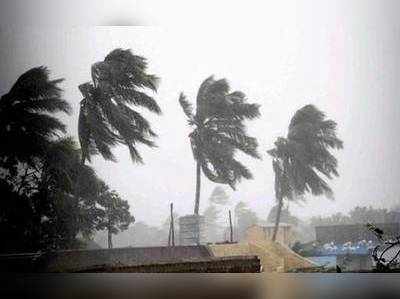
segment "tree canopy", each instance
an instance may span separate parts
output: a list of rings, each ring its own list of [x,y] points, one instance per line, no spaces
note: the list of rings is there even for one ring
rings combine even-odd
[[[124,200],[120,196],[115,190],[111,190],[104,182],[100,182],[100,189],[98,198],[98,202],[103,208],[103,212],[105,216],[99,224],[97,228],[101,230],[104,229],[110,230],[111,234],[116,234],[127,229],[129,225],[135,223],[135,218],[131,214],[129,210],[130,208],[128,201]]]
[[[80,105],[79,122],[78,126],[79,138],[82,150],[82,161],[90,160],[92,155],[101,154],[104,159],[115,161],[111,148],[118,144],[122,144],[128,147],[133,162],[143,162],[142,158],[137,148],[137,144],[143,144],[150,147],[156,146],[152,139],[157,136],[146,119],[136,110],[132,106],[145,108],[149,111],[160,114],[161,110],[154,98],[146,93],[146,89],[156,93],[159,79],[154,75],[147,73],[147,62],[145,58],[134,54],[129,50],[115,49],[108,54],[103,61],[93,64],[91,69],[92,81],[79,85],[83,98]]]
[[[230,91],[230,87],[226,79],[215,80],[212,75],[202,83],[197,94],[195,109],[183,93],[180,94],[179,102],[187,119],[188,123],[193,130],[189,135],[192,150],[194,158],[197,163],[196,173],[197,177],[196,185],[195,214],[198,214],[199,208],[200,184],[201,170],[209,180],[216,183],[227,184],[233,189],[242,178],[251,179],[252,175],[249,169],[236,158],[235,154],[238,151],[255,158],[260,158],[257,149],[258,144],[256,138],[249,136],[246,131],[245,120],[251,120],[260,116],[258,104],[248,103],[245,94],[240,91]]]
[[[0,148],[0,166],[16,174],[17,170],[14,166],[21,162],[32,164],[37,156],[44,154],[49,143],[56,137],[65,132],[66,126],[53,114],[62,112],[69,114],[71,111],[71,107],[62,97],[62,91],[60,84],[64,79],[59,79],[51,80],[49,77],[49,71],[46,67],[43,66],[30,69],[19,77],[7,94],[3,95],[0,100],[0,137],[2,141],[2,145]]]
[[[306,105],[297,111],[291,120],[289,126],[289,130],[286,138],[282,137],[277,138],[274,148],[268,151],[272,158],[272,164],[275,176],[275,193],[278,204],[277,214],[273,236],[273,240],[275,240],[279,223],[284,199],[291,200],[301,198],[306,193],[311,193],[314,195],[325,195],[330,198],[333,198],[333,193],[329,185],[322,176],[328,179],[339,175],[337,169],[338,164],[337,160],[331,152],[334,149],[341,149],[344,143],[337,137],[336,132],[337,123],[332,120],[327,119],[324,113],[312,105]]]
[[[338,164],[337,160],[330,151],[333,149],[343,149],[343,142],[336,136],[336,130],[337,124],[333,120],[327,119],[324,113],[312,105],[307,105],[297,111],[290,122],[288,134],[286,138],[280,137],[276,140],[274,148],[267,152],[273,157],[273,167],[277,178],[276,182],[279,186],[279,190],[284,198],[293,199],[294,196],[303,194],[310,192],[314,195],[320,195],[324,194],[329,197],[333,197],[333,193],[326,181],[322,178],[320,174],[331,180],[333,176],[338,176],[337,168]]]
[[[0,203],[0,232],[5,242],[0,242],[0,252],[11,252],[66,249],[76,248],[82,245],[81,239],[90,238],[94,232],[102,226],[105,217],[104,208],[105,202],[98,199],[103,184],[97,176],[93,168],[83,164],[81,151],[73,139],[64,135],[65,125],[56,117],[55,113],[70,111],[70,105],[61,97],[62,91],[58,84],[63,80],[50,80],[48,68],[38,67],[28,71],[21,76],[7,94],[0,98],[0,135],[7,142],[0,148],[0,192],[2,196]],[[124,201],[121,206],[127,206]],[[117,227],[122,230],[123,225]]]
[[[209,201],[212,203],[221,205],[225,205],[228,203],[229,197],[225,191],[221,186],[216,186],[213,190],[210,196]]]

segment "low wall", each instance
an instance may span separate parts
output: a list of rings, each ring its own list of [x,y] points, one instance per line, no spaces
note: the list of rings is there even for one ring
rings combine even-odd
[[[106,267],[103,266],[76,271],[82,273],[94,273],[99,272],[114,273],[256,273],[260,272],[260,260],[255,256],[239,256],[241,257],[218,258],[205,258],[197,260],[182,261],[167,263],[157,263],[146,265],[142,265]]]
[[[52,272],[63,272],[72,269],[83,269],[91,267],[109,265],[141,265],[155,263],[159,263],[183,260],[188,259],[194,259],[210,257],[211,253],[206,246],[177,246],[173,247],[158,247],[128,248],[103,249],[95,250],[74,250],[51,252],[47,253],[40,257],[38,264],[39,271]]]

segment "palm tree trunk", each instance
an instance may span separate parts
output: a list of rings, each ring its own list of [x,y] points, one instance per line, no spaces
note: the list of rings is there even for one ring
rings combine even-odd
[[[279,226],[279,225],[281,214],[283,204],[283,200],[282,196],[279,195],[278,202],[278,207],[276,215],[275,224],[272,239],[272,241],[275,241],[276,239],[277,234]]]
[[[199,161],[197,161],[196,170],[196,186],[195,203],[194,214],[197,215],[199,215],[199,208],[200,196],[201,178],[201,169]]]

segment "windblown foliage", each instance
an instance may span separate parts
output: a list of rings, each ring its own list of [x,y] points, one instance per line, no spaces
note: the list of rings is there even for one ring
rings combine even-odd
[[[221,205],[225,205],[227,204],[229,200],[229,196],[228,195],[225,191],[223,187],[219,186],[216,186],[213,190],[209,198],[210,203]]]
[[[337,160],[330,151],[333,149],[341,149],[344,143],[337,137],[336,132],[337,123],[332,120],[325,119],[325,114],[312,105],[306,105],[295,113],[290,123],[287,138],[279,137],[275,143],[275,147],[267,152],[274,158],[272,162],[275,175],[275,191],[278,204],[277,214],[273,239],[275,239],[278,228],[283,201],[285,199],[291,200],[299,198],[306,193],[310,192],[314,195],[325,195],[328,197],[333,197],[333,192],[327,183],[321,176],[321,174],[330,180],[334,176],[338,176],[337,166],[338,164]]]
[[[30,252],[38,250],[50,250],[76,248],[82,245],[81,238],[89,238],[96,229],[102,229],[106,217],[105,208],[108,204],[100,195],[105,185],[97,176],[92,168],[82,163],[81,151],[72,138],[58,136],[66,131],[64,125],[53,113],[64,112],[69,113],[71,106],[61,98],[61,90],[58,86],[62,80],[49,80],[47,68],[39,67],[30,70],[21,76],[8,93],[0,99],[0,136],[4,142],[0,148],[0,193],[2,197],[0,204],[0,233],[7,242],[0,242],[0,252]]]
[[[122,199],[119,195],[115,190],[110,190],[108,186],[104,182],[100,182],[100,191],[98,197],[98,204],[102,206],[102,211],[103,215],[102,220],[97,226],[97,230],[102,230],[106,229],[108,233],[108,247],[111,248],[113,247],[112,239],[112,235],[128,229],[129,225],[135,223],[135,218],[130,214],[129,209],[130,207],[128,201]]]
[[[2,141],[2,145],[0,148],[0,154],[1,166],[8,168],[18,162],[32,163],[35,156],[42,155],[45,151],[50,141],[60,133],[64,133],[66,128],[62,122],[51,114],[61,112],[70,113],[71,109],[69,104],[61,97],[62,91],[59,85],[64,79],[50,80],[47,68],[42,66],[30,69],[19,77],[8,93],[2,96],[0,100],[0,137]]]
[[[104,61],[93,64],[91,69],[92,81],[82,84],[79,88],[83,96],[80,107],[79,122],[79,138],[82,150],[82,161],[90,160],[92,155],[100,153],[107,160],[116,160],[111,151],[112,147],[118,144],[125,144],[128,148],[133,162],[142,162],[142,158],[136,147],[138,143],[152,147],[156,146],[151,139],[157,135],[151,128],[150,123],[138,112],[131,106],[139,106],[157,114],[161,114],[161,109],[153,98],[145,93],[146,88],[156,93],[158,80],[157,76],[146,73],[147,65],[145,58],[132,54],[130,50],[115,49],[107,55]]]
[[[239,182],[242,178],[251,179],[252,175],[248,168],[235,158],[235,152],[239,150],[246,154],[255,158],[259,158],[257,151],[257,140],[253,137],[248,136],[245,128],[244,121],[254,119],[260,116],[259,105],[248,103],[244,93],[238,91],[230,92],[230,88],[228,82],[224,79],[216,80],[211,76],[202,83],[197,94],[196,107],[195,112],[192,105],[182,92],[180,96],[179,101],[191,127],[193,127],[193,131],[189,135],[194,158],[201,165],[201,169],[208,179],[214,182],[224,184],[228,184],[234,189],[237,182]]]
[[[332,190],[327,183],[321,176],[321,174],[330,180],[334,176],[338,176],[337,168],[338,164],[337,160],[330,151],[333,149],[339,149],[343,148],[343,142],[337,137],[336,132],[337,123],[332,120],[325,120],[325,114],[312,105],[306,105],[295,113],[290,123],[287,138],[279,137],[275,143],[275,147],[267,152],[272,156],[274,171],[278,179],[276,183],[283,197],[291,199],[294,195],[298,196],[310,192],[314,195],[320,195],[324,194],[329,197],[333,196]]]
[[[97,228],[103,216],[102,211],[96,204],[99,190],[99,180],[93,169],[81,163],[80,152],[72,138],[60,138],[49,143],[45,153],[39,156],[35,157],[34,164],[19,164],[19,171],[17,175],[8,175],[1,179],[2,193],[8,200],[1,202],[0,225],[13,242],[0,246],[0,250],[15,251],[32,251],[40,249],[60,249],[75,248],[79,246],[78,235],[89,237]]]

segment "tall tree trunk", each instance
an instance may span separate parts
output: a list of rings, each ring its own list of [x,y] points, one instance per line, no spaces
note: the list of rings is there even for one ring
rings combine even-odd
[[[201,162],[197,161],[196,170],[196,187],[195,202],[194,213],[195,215],[199,215],[199,208],[200,196],[201,178],[201,168],[200,163]]]
[[[275,241],[276,239],[277,234],[279,226],[279,225],[281,214],[283,204],[283,200],[282,196],[279,195],[278,202],[278,207],[276,215],[275,224],[272,239],[272,241]]]

